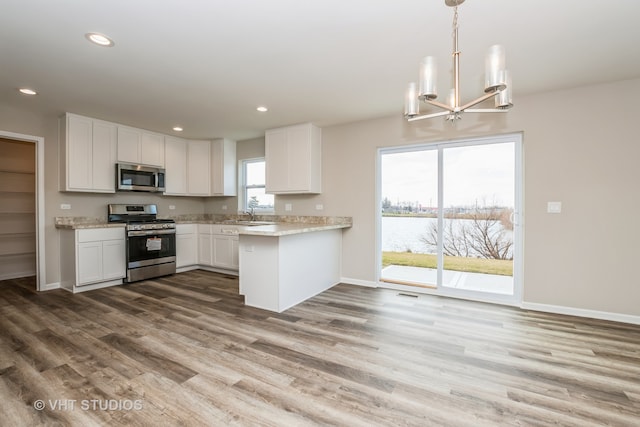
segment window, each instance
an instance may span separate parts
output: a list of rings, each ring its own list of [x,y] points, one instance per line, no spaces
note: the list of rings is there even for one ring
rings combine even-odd
[[[262,157],[257,159],[248,159],[242,161],[242,197],[239,203],[239,210],[248,212],[252,210],[255,212],[269,213],[274,211],[274,195],[270,194],[266,194],[265,189],[266,176],[265,171],[265,161]]]

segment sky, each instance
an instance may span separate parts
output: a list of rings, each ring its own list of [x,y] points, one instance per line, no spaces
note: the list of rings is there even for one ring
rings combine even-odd
[[[460,206],[487,205],[514,206],[514,144],[509,143],[443,148],[443,167],[444,207]],[[382,199],[387,198],[394,204],[408,202],[414,205],[418,203],[424,207],[437,207],[438,149],[382,154]]]

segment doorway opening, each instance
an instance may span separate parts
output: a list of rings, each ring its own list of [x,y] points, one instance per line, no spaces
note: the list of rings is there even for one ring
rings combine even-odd
[[[42,172],[44,168],[44,138],[0,131],[0,202],[0,280],[17,280],[24,285],[35,290],[42,290],[44,278],[44,243],[43,239],[44,225],[43,209],[44,199],[44,181]]]
[[[522,238],[521,215],[522,185],[521,134],[514,134],[441,143],[379,149],[379,166],[378,170],[380,207],[378,234],[380,260],[379,283],[384,286],[473,299],[517,304],[521,297],[521,254]]]

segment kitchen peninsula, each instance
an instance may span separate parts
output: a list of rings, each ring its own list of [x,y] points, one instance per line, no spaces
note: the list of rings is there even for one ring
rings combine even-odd
[[[239,231],[239,255],[240,259],[239,284],[240,294],[245,295],[245,304],[251,306],[277,312],[281,312],[326,290],[338,283],[340,279],[341,271],[342,229],[350,227],[352,222],[348,221],[320,224],[299,223],[295,224],[289,223],[249,227]]]

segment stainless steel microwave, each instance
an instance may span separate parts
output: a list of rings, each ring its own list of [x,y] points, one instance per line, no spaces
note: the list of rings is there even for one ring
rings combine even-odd
[[[139,165],[123,163],[118,163],[116,166],[116,187],[118,191],[133,191],[156,192],[161,192],[165,191],[165,169],[143,165]]]

